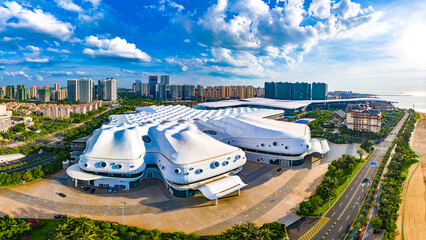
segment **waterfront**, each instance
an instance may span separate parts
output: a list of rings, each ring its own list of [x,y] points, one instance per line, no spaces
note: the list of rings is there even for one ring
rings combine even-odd
[[[410,109],[408,108],[413,108],[413,104],[416,111],[426,113],[426,92],[412,92],[414,93],[394,94],[389,94],[377,95],[378,98],[397,102],[395,105],[398,107],[403,108]]]

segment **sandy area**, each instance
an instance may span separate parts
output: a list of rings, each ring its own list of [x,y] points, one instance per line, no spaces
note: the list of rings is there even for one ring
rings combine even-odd
[[[416,169],[417,164],[415,164],[410,168],[409,175],[415,170],[410,182],[406,181],[403,194],[403,201],[399,212],[400,216],[397,222],[398,229],[398,233],[402,232],[401,225],[404,224],[404,235],[406,240],[421,240],[426,239],[426,114],[422,114],[422,118],[418,121],[413,135],[409,143],[420,156],[420,163]],[[401,234],[397,234],[397,239],[403,239]],[[406,213],[403,214],[404,208]],[[408,189],[407,185],[408,182]]]
[[[298,217],[294,214],[297,209],[299,203],[311,195],[326,171],[329,162],[342,154],[350,154],[357,156],[358,145],[338,144],[330,144],[332,151],[322,159],[315,159],[298,167],[281,167],[281,171],[277,171],[279,167],[271,165],[250,162],[246,164],[241,174],[243,181],[249,185],[241,190],[241,195],[231,194],[219,200],[219,204],[215,206],[213,201],[209,201],[203,197],[198,195],[192,198],[178,199],[170,195],[162,184],[157,180],[145,180],[140,188],[132,191],[120,191],[116,193],[109,193],[98,190],[93,194],[72,187],[64,170],[46,179],[30,184],[14,188],[0,189],[0,215],[8,214],[14,217],[27,217],[52,218],[54,214],[65,214],[72,217],[85,216],[96,219],[122,223],[120,202],[126,202],[123,212],[125,224],[136,226],[147,229],[152,229],[156,228],[165,231],[174,231],[195,232],[199,234],[217,234],[237,223],[252,221],[260,225],[266,222],[277,221],[287,224],[297,221]],[[66,194],[65,198],[58,196],[59,191]]]

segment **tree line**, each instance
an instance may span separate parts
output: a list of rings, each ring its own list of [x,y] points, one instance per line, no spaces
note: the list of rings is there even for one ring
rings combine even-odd
[[[308,199],[304,201],[300,204],[298,213],[302,215],[316,215],[319,208],[331,198],[336,196],[338,187],[344,184],[347,179],[346,176],[352,175],[354,170],[358,164],[363,162],[361,152],[359,152],[360,158],[345,154],[338,158],[334,160],[328,165],[328,169],[323,179],[316,189],[315,194]]]

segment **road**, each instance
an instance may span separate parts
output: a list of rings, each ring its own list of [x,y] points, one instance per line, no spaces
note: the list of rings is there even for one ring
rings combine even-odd
[[[376,150],[371,156],[367,162],[363,166],[355,177],[345,190],[340,197],[323,217],[318,219],[307,218],[303,218],[292,225],[288,226],[288,231],[290,239],[308,240],[313,239],[329,239],[331,240],[344,239],[350,228],[357,214],[367,192],[369,188],[369,184],[362,185],[363,180],[367,178],[373,179],[376,173],[382,159],[387,150],[395,138],[397,133],[408,116],[406,112],[404,116],[382,143],[374,146]],[[372,166],[370,162],[376,162],[376,166]]]

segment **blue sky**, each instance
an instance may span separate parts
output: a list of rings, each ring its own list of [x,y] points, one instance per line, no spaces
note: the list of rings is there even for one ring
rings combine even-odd
[[[146,82],[149,74],[169,74],[172,83],[188,83],[208,85],[227,85],[240,84],[262,86],[264,81],[317,81],[328,82],[330,90],[379,91],[399,92],[426,91],[426,3],[422,1],[392,1],[310,0],[306,1],[288,0],[212,0],[206,1],[196,0],[129,0],[125,1],[83,0],[17,1],[0,1],[0,85],[23,83],[27,85],[51,85],[57,81],[64,85],[68,78],[88,77],[97,80],[109,77],[116,77],[119,87],[129,87],[137,78]]]

